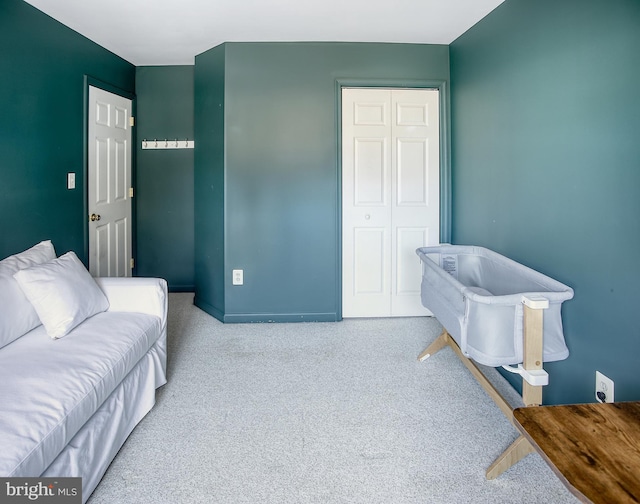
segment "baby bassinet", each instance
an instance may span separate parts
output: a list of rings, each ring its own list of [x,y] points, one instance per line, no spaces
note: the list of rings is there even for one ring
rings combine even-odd
[[[416,249],[423,265],[421,292],[423,306],[430,310],[455,340],[463,354],[482,364],[494,367],[521,363],[523,359],[523,296],[547,298],[550,307],[544,311],[543,358],[545,362],[567,359],[569,352],[564,339],[561,316],[561,302],[573,298],[573,289],[551,278],[488,249],[474,246],[440,245]]]

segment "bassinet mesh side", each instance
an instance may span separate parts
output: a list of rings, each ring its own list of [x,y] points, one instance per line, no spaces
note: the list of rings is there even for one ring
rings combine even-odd
[[[522,295],[543,296],[549,300],[550,306],[544,313],[544,341],[543,358],[545,362],[566,359],[569,353],[564,340],[561,316],[561,303],[574,296],[572,289],[549,277],[487,249],[481,247],[443,245],[435,247],[424,247],[416,250],[423,263],[423,275],[421,293],[423,305],[433,313],[456,341],[464,354],[482,364],[493,366],[522,363],[523,316]],[[440,258],[444,256],[455,256],[456,270],[452,275],[440,267]]]

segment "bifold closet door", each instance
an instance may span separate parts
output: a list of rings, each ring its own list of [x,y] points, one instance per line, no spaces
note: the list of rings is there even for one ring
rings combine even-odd
[[[437,89],[377,89],[343,88],[342,93],[342,290],[343,317],[376,317],[429,315],[420,300],[421,263],[414,249],[439,243],[439,99]]]

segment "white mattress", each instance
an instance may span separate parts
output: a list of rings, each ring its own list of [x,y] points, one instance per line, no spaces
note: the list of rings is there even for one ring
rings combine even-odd
[[[57,340],[50,339],[41,326],[6,346],[0,352],[0,475],[4,477],[19,476],[40,476],[85,423],[158,339],[161,333],[161,321],[158,317],[137,313],[105,312],[88,319],[64,338]],[[24,355],[31,355],[27,361]]]

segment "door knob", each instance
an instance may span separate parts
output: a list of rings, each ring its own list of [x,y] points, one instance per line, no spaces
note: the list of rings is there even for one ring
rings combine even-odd
[[[366,214],[364,218],[366,219],[364,220],[370,220],[370,215],[368,214]]]
[[[99,221],[101,218],[102,217],[98,214],[92,213],[90,216],[90,221],[94,222],[95,221]]]

